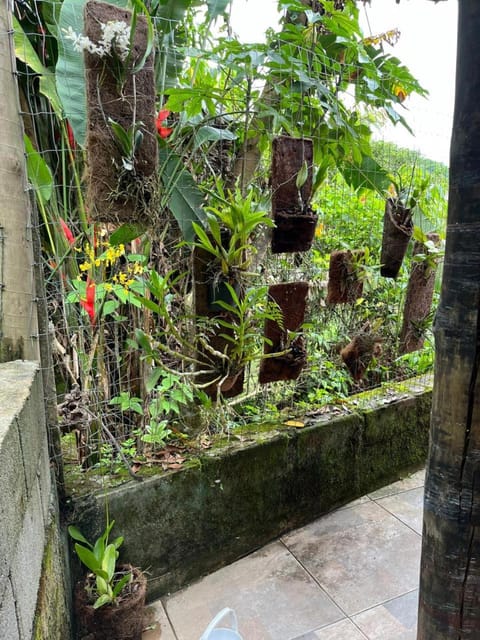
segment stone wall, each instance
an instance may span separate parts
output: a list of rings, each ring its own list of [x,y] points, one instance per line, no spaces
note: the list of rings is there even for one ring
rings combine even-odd
[[[248,433],[207,450],[182,470],[160,473],[141,482],[130,481],[120,487],[98,491],[79,498],[80,487],[77,483],[72,518],[89,540],[93,539],[103,530],[106,502],[115,521],[115,534],[124,536],[123,559],[148,571],[150,599],[176,589],[252,551],[293,528],[301,526],[332,509],[396,479],[407,471],[426,464],[431,402],[431,379],[411,381],[353,397],[342,406],[307,416],[302,427],[283,425],[256,434]]]
[[[64,556],[60,530],[56,490],[52,480],[48,451],[41,374],[37,364],[24,360],[0,364],[0,521],[1,525],[0,546],[0,636],[6,640],[67,640],[70,636],[64,565]]]

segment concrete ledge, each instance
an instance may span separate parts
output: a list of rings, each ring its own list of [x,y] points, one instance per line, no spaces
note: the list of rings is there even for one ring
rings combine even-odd
[[[229,444],[200,455],[197,468],[188,468],[149,478],[140,483],[129,482],[120,487],[73,499],[73,520],[88,537],[94,538],[103,530],[106,500],[111,514],[116,521],[115,533],[124,536],[123,558],[149,572],[149,598],[154,598],[177,589],[257,548],[293,528],[303,525],[326,512],[397,478],[404,472],[423,466],[427,453],[431,398],[431,381],[414,380],[379,392],[362,394],[353,398],[340,409],[341,415],[323,415],[311,418],[301,430],[280,425],[270,434],[262,433],[260,443]]]
[[[21,361],[0,364],[0,485],[2,492],[0,499],[0,636],[9,640],[30,640],[34,629],[39,587],[42,581],[42,567],[48,538],[46,534],[52,520],[49,507],[56,499],[55,488],[51,480],[41,374],[37,363]],[[65,640],[69,635],[56,635],[49,629],[44,637],[50,640]],[[65,600],[57,614],[67,620]],[[63,588],[64,600],[66,591],[64,577],[56,588]],[[56,553],[59,560],[62,556],[61,549],[57,546]]]

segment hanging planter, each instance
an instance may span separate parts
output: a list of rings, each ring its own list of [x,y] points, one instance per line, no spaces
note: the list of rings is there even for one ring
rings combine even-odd
[[[337,304],[352,303],[362,296],[363,288],[363,283],[359,266],[362,262],[365,256],[365,250],[346,250],[332,252],[330,256],[328,285],[326,302],[329,304]]]
[[[412,256],[413,264],[408,283],[404,309],[402,326],[400,334],[400,353],[404,354],[421,349],[424,343],[425,325],[430,313],[433,297],[437,267],[439,256],[438,246],[441,238],[435,233],[428,233],[422,239],[415,242]]]
[[[275,226],[272,233],[272,253],[278,253],[301,252],[309,250],[313,241],[317,221],[317,217],[309,205],[312,193],[313,143],[311,139],[299,139],[287,136],[279,136],[272,141],[272,209]]]
[[[384,217],[381,256],[380,260],[381,264],[381,275],[385,277],[396,278],[399,272],[411,237],[413,232],[413,224],[411,208],[404,207],[397,199],[390,198],[386,201]]]
[[[116,223],[129,221],[153,223],[152,216],[157,215],[158,183],[156,172],[158,161],[156,128],[155,123],[155,91],[153,51],[149,54],[140,70],[133,70],[146,53],[148,44],[148,25],[145,16],[138,14],[129,56],[124,57],[115,47],[120,38],[113,38],[112,52],[101,56],[97,53],[85,52],[87,115],[87,201],[90,218],[95,221]],[[104,37],[102,27],[109,24],[124,25],[129,33],[131,22],[131,11],[102,2],[90,1],[85,4],[85,34],[92,43],[100,43]]]
[[[308,251],[312,245],[315,233],[318,217],[311,209],[307,209],[304,213],[290,213],[283,211],[274,215],[275,228],[272,233],[272,244],[271,242],[272,253],[287,253]]]
[[[283,326],[272,320],[266,320],[264,334],[266,339],[264,349],[265,356],[277,353],[281,354],[263,358],[260,365],[259,380],[261,384],[282,380],[295,380],[305,366],[307,359],[304,338],[300,335],[289,341],[289,333],[299,331],[304,321],[306,302],[309,286],[307,282],[295,282],[269,286],[268,298],[279,306],[283,316]]]
[[[362,331],[354,337],[348,345],[341,350],[340,355],[344,363],[348,369],[352,377],[356,381],[360,381],[363,377],[373,357],[379,355],[381,351],[381,338],[370,333]]]

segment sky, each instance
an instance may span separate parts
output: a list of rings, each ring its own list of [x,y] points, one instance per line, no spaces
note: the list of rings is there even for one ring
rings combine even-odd
[[[456,49],[457,0],[435,3],[430,0],[403,0],[398,4],[393,0],[371,0],[371,4],[364,7],[359,2],[362,24],[365,35],[374,35],[397,27],[401,33],[400,41],[392,48],[386,45],[387,51],[398,57],[429,92],[428,99],[411,96],[406,101],[402,113],[415,133],[415,138],[402,127],[388,127],[379,134],[379,138],[394,142],[398,145],[418,150],[426,157],[448,164],[454,97]],[[278,17],[277,0],[233,0],[231,19],[234,31],[246,42],[262,41],[266,29],[275,24]]]

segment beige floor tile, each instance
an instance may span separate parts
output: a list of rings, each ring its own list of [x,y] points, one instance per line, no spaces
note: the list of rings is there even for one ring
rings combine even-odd
[[[146,612],[146,620],[144,633],[142,635],[142,640],[176,640],[172,629],[163,606],[159,599],[147,607]]]
[[[407,476],[401,480],[389,485],[369,494],[370,499],[375,500],[396,494],[401,492],[406,491],[424,486],[425,476],[425,468],[418,471]]]
[[[416,640],[417,615],[418,599],[418,589],[412,592],[352,617],[354,621],[370,640]]]
[[[299,637],[294,640],[365,640],[366,637],[350,620],[346,619],[329,626]]]
[[[240,632],[245,640],[289,640],[309,631],[339,620],[343,617],[342,613],[294,558],[281,542],[275,542],[247,557],[222,569],[166,599],[165,606],[177,636],[178,640],[198,640],[210,621],[216,613],[225,607],[230,607],[236,611]]]
[[[373,501],[347,509],[342,509],[321,518],[311,524],[284,537],[283,541],[298,560],[313,576],[344,612],[349,616],[415,589],[418,585],[421,537]]]
[[[381,506],[394,515],[419,534],[422,534],[423,518],[423,501],[424,489],[422,487],[383,498],[375,501]]]

